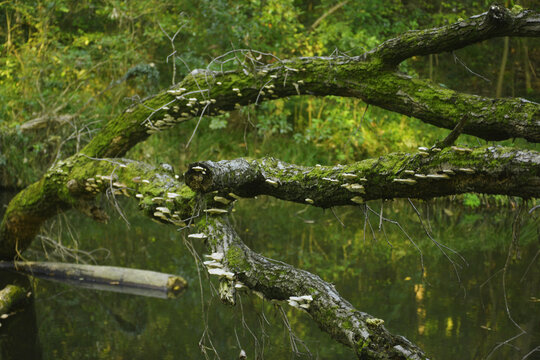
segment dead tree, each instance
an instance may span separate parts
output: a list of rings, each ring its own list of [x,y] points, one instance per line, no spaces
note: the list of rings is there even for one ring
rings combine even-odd
[[[519,137],[531,142],[540,142],[540,104],[517,98],[496,99],[462,93],[441,87],[428,81],[407,76],[396,70],[399,63],[412,56],[452,51],[491,38],[505,36],[535,37],[540,35],[540,14],[530,10],[510,10],[493,4],[487,12],[440,28],[407,32],[359,56],[308,57],[282,60],[272,55],[251,50],[236,50],[212,61],[206,69],[194,71],[173,87],[129,108],[107,124],[78,154],[59,162],[38,181],[20,192],[10,203],[0,227],[0,258],[11,260],[27,248],[45,220],[62,211],[77,209],[99,221],[106,219],[106,214],[93,203],[95,196],[108,190],[114,194],[134,198],[146,215],[165,224],[190,227],[190,238],[205,241],[209,255],[205,265],[209,273],[220,277],[220,296],[225,303],[234,304],[237,291],[249,291],[269,299],[285,302],[309,314],[320,327],[336,340],[352,348],[360,358],[425,359],[423,351],[403,337],[391,334],[383,325],[383,321],[357,310],[337,293],[334,287],[315,275],[257,254],[245,245],[228,222],[228,214],[237,198],[263,194],[323,208],[342,205],[362,205],[367,199],[426,198],[470,192],[511,195],[527,198],[540,197],[540,154],[535,151],[496,146],[469,148],[452,146],[460,132],[489,140],[500,140]],[[190,165],[183,179],[166,168],[120,158],[131,148],[151,135],[176,125],[274,99],[303,94],[321,96],[331,95],[360,98],[367,103],[416,118],[432,125],[455,130],[449,138],[432,147],[421,148],[413,154],[394,153],[348,165],[305,167],[270,158],[247,161],[243,159],[216,162],[204,161]],[[236,70],[223,71],[221,65],[241,58]]]

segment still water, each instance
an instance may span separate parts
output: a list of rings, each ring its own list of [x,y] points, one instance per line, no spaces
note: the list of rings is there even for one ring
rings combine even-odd
[[[507,260],[516,208],[511,206],[467,208],[446,199],[432,203],[414,202],[421,218],[407,201],[384,202],[381,215],[381,202],[371,202],[368,209],[348,207],[324,211],[265,198],[239,201],[234,217],[237,230],[249,246],[265,255],[314,272],[335,285],[339,292],[359,309],[383,319],[390,332],[403,335],[419,345],[434,359],[522,359],[540,359],[540,352],[530,352],[540,346],[540,208],[530,214],[523,210],[518,250],[511,253],[506,274],[502,271]],[[250,359],[352,359],[355,355],[319,330],[309,316],[285,305],[280,307],[248,294],[242,295],[236,308],[221,304],[216,294],[217,282],[197,269],[191,250],[203,254],[202,244],[186,245],[184,232],[152,222],[138,214],[135,206],[128,202],[121,204],[129,225],[111,208],[112,220],[106,225],[96,224],[72,212],[59,216],[49,223],[42,235],[24,255],[29,260],[75,261],[138,268],[183,275],[189,283],[189,290],[178,300],[164,300],[80,289],[32,278],[34,305],[0,322],[0,343],[3,359],[235,359],[243,348]],[[497,348],[498,344],[518,335],[516,339]],[[7,281],[9,274],[1,273],[0,280]]]

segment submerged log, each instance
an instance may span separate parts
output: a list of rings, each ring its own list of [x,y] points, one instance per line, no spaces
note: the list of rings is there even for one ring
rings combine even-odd
[[[13,262],[1,261],[0,269],[15,271],[40,278],[85,288],[160,298],[176,298],[183,294],[187,287],[187,281],[180,276],[145,270],[118,267],[48,262]]]

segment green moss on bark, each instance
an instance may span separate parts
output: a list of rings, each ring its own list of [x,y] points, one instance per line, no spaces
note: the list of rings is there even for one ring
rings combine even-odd
[[[227,249],[226,257],[229,268],[236,273],[243,272],[247,272],[251,270],[251,267],[247,261],[244,252],[239,246],[233,245]]]

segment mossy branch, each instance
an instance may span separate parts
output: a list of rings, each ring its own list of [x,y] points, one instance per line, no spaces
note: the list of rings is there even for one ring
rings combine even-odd
[[[390,66],[394,66],[406,59],[416,55],[425,55],[456,50],[472,44],[496,37],[508,36],[527,37],[540,37],[540,14],[532,10],[523,10],[520,6],[516,6],[511,10],[496,4],[492,4],[487,12],[479,15],[473,16],[466,20],[461,20],[453,24],[433,29],[410,31],[400,36],[386,41],[369,53],[370,56],[377,57]]]
[[[488,140],[499,140],[520,137],[532,142],[540,142],[540,105],[521,99],[495,99],[456,92],[430,83],[395,73],[392,66],[411,56],[453,50],[496,36],[540,36],[540,14],[533,11],[512,11],[494,4],[488,12],[448,26],[420,31],[413,31],[385,42],[370,52],[356,57],[308,57],[282,61],[268,54],[270,65],[265,64],[264,59],[250,67],[235,71],[213,71],[211,63],[208,69],[195,70],[172,88],[131,107],[122,114],[108,123],[81,152],[92,157],[120,157],[136,144],[144,140],[151,134],[200,116],[210,116],[237,109],[243,106],[295,95],[342,96],[359,98],[368,103],[402,114],[415,117],[436,126],[451,129],[465,116],[470,117],[462,132]],[[252,50],[239,50],[230,56],[251,58]]]
[[[427,198],[471,192],[517,196],[525,198],[540,197],[540,152],[493,146],[473,149],[453,146],[445,149],[433,148],[410,154],[404,153],[396,153],[347,165],[306,167],[290,164],[271,158],[252,160],[237,159],[216,162],[208,161],[191,164],[185,175],[186,184],[196,191],[201,192],[217,191],[230,198],[235,196],[252,197],[259,195],[270,195],[280,199],[313,205],[325,208],[342,205],[352,205],[375,199],[410,198]]]
[[[470,117],[462,132],[489,140],[498,140],[520,137],[532,142],[540,142],[540,105],[521,99],[495,99],[456,92],[423,80],[415,79],[382,68],[378,61],[364,61],[362,57],[317,57],[295,59],[262,66],[250,72],[238,71],[227,72],[204,70],[189,75],[178,85],[128,109],[122,114],[108,123],[81,152],[92,157],[121,157],[137,143],[145,140],[149,135],[201,116],[211,116],[265,101],[297,95],[308,95],[325,96],[332,95],[359,98],[368,103],[402,114],[415,117],[436,126],[451,129],[465,116]]]
[[[0,292],[0,315],[6,314],[18,305],[27,299],[27,291],[23,288],[17,285],[11,285],[11,284],[4,287]]]
[[[238,290],[242,291],[246,288],[252,292],[269,300],[289,305],[309,314],[321,329],[326,332],[335,340],[353,349],[359,359],[427,359],[423,351],[403,337],[391,334],[383,325],[384,321],[357,310],[337,292],[334,286],[311,273],[294,267],[279,261],[272,260],[254,252],[245,245],[230,225],[226,216],[211,217],[205,221],[196,237],[205,239],[211,252],[208,256],[211,260],[205,262],[209,273],[220,277],[220,295],[223,301],[234,305]]]
[[[175,176],[170,166],[156,168],[144,163],[125,159],[93,158],[79,154],[57,164],[54,168],[50,169],[40,181],[30,186],[15,196],[10,203],[0,227],[0,259],[11,260],[26,249],[40,229],[43,222],[57,213],[74,207],[80,209],[83,203],[84,213],[98,219],[103,218],[103,212],[91,202],[99,194],[108,194],[113,198],[117,196],[135,197],[139,202],[139,206],[144,213],[161,222],[184,226],[183,220],[193,215],[195,193]]]

